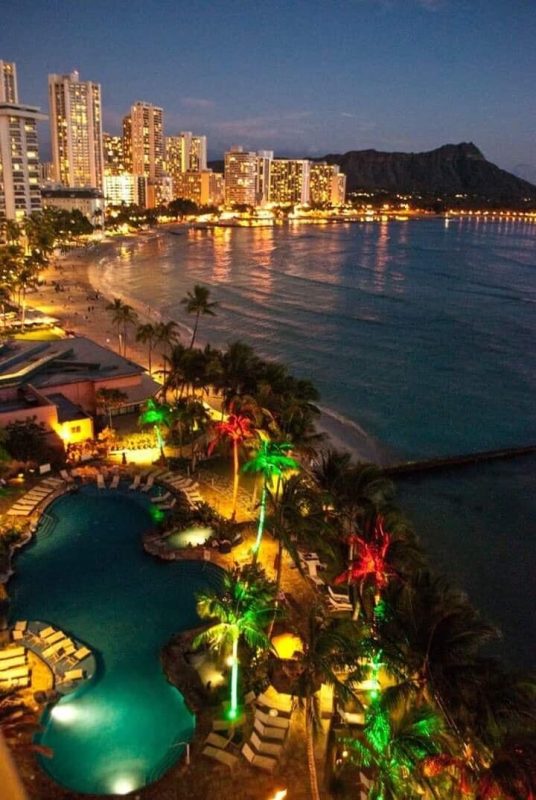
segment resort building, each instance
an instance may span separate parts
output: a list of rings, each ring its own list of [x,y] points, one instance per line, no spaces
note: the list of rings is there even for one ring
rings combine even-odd
[[[104,176],[116,175],[121,175],[128,172],[125,162],[123,140],[123,136],[113,136],[107,133],[103,133]]]
[[[257,153],[244,151],[242,147],[233,147],[230,151],[226,152],[224,157],[225,199],[226,204],[256,205],[257,195]]]
[[[11,62],[0,61],[0,223],[4,220],[20,220],[25,216],[41,208],[37,122],[47,117],[40,113],[38,108],[19,103],[18,96],[16,65]]]
[[[163,109],[148,103],[138,101],[131,107],[130,114],[125,117],[123,123],[123,141],[125,164],[133,175],[146,177],[148,181],[148,190],[146,202],[146,206],[150,208],[155,207],[161,200],[161,189],[164,167]]]
[[[42,422],[48,431],[56,433],[64,443],[78,443],[94,436],[93,418],[97,412],[97,393],[99,389],[119,389],[126,398],[113,414],[138,412],[142,406],[158,390],[158,384],[147,375],[142,367],[84,337],[75,337],[58,341],[11,341],[0,346],[0,428],[16,421],[34,418],[38,423]]]
[[[262,205],[270,201],[270,182],[271,166],[274,155],[274,151],[259,151],[257,155],[257,204]]]
[[[45,187],[41,189],[42,203],[43,207],[53,207],[69,211],[78,210],[93,224],[104,212],[104,196],[102,192],[97,189],[86,188]]]
[[[117,175],[105,175],[104,180],[104,193],[105,201],[107,206],[134,205],[144,207],[146,202],[147,192],[147,178],[140,176],[136,176],[125,172]]]
[[[271,163],[270,176],[270,199],[271,203],[290,204],[305,204],[309,203],[310,187],[310,161],[294,159],[273,159]]]
[[[183,186],[180,180],[180,176],[187,172],[192,173],[202,172],[207,169],[207,143],[206,136],[195,136],[190,132],[182,132],[175,136],[165,137],[166,156],[165,160],[166,172],[171,176],[173,197],[185,197],[179,190],[179,186]]]
[[[310,203],[329,204],[335,206],[341,205],[345,203],[346,176],[339,171],[338,165],[329,165],[325,162],[311,163],[310,174]]]
[[[205,171],[179,173],[174,182],[174,196],[177,198],[187,199],[195,202],[198,206],[211,205],[218,205],[223,202],[224,196],[223,176],[210,170],[203,170]]]
[[[101,88],[99,84],[88,81],[80,81],[78,72],[74,71],[68,75],[49,75],[48,81],[52,153],[54,166],[55,180],[66,187],[93,187],[102,190],[103,186],[102,114],[101,105]]]

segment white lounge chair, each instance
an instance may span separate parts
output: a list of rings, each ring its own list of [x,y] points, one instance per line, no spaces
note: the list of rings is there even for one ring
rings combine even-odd
[[[139,488],[141,481],[141,476],[140,474],[136,474],[133,481],[129,486],[129,490],[136,490]]]
[[[260,739],[256,731],[253,731],[250,738],[250,743],[258,754],[265,755],[269,755],[278,759],[282,751],[283,745],[264,741]]]
[[[10,659],[14,657],[20,656],[25,654],[26,648],[18,646],[20,647],[7,648],[1,651],[0,652],[0,661]]]
[[[85,671],[82,669],[74,669],[72,670],[68,670],[63,674],[64,681],[71,681],[80,680],[85,678]]]
[[[156,496],[151,498],[151,502],[155,504],[156,504],[168,501],[172,496],[171,492],[167,491],[165,494]]]
[[[280,728],[265,726],[257,717],[254,722],[254,729],[256,733],[264,739],[270,739],[282,742],[286,737],[288,731]]]
[[[278,761],[274,758],[255,754],[247,742],[242,746],[242,753],[246,759],[251,765],[268,772],[272,773],[278,765]]]
[[[91,655],[91,650],[84,646],[82,646],[82,647],[75,651],[73,657],[76,661],[80,661],[87,657],[87,656]]]
[[[259,709],[256,709],[255,714],[255,718],[259,719],[262,724],[266,726],[277,727],[286,730],[288,729],[290,724],[290,720],[288,717],[276,716],[273,717],[265,713]]]
[[[220,762],[233,769],[238,761],[237,757],[226,751],[216,747],[207,746],[202,750],[202,754]]]
[[[289,695],[278,693],[277,698],[271,698],[265,693],[261,693],[257,699],[256,703],[269,709],[273,709],[288,716],[292,713],[293,707],[293,703],[292,699]]]
[[[141,491],[144,492],[149,492],[151,488],[152,488],[154,483],[155,477],[154,475],[150,474],[147,479],[145,485],[141,486]]]
[[[97,485],[99,489],[104,489],[106,488],[106,484],[104,478],[104,477],[101,473],[97,473],[96,480],[97,478]]]
[[[120,479],[120,475],[119,474],[115,474],[112,480],[109,488],[112,489],[117,489],[119,484]]]
[[[161,510],[170,510],[174,508],[177,502],[176,498],[174,498],[168,503],[158,505]]]
[[[0,662],[0,674],[15,668],[23,666],[27,663],[26,656],[24,655],[20,655],[9,659],[5,659]]]
[[[29,622],[26,620],[20,620],[15,623],[14,630],[21,631],[25,631]]]
[[[49,627],[44,628],[38,632],[38,635],[41,639],[49,641],[47,640],[59,631],[56,628],[52,626],[47,626]]]
[[[214,732],[211,732],[205,740],[204,744],[207,745],[216,747],[221,749],[225,749],[231,740],[232,736],[226,737]]]

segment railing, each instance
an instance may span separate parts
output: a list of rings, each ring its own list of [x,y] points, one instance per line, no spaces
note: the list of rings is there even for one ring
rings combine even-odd
[[[177,751],[181,747],[185,747],[186,759],[186,764],[190,764],[190,743],[185,741],[177,741],[170,747],[163,758],[158,762],[156,766],[147,773],[145,777],[145,784],[148,785],[156,781],[163,776],[165,772],[175,764],[182,755]]]

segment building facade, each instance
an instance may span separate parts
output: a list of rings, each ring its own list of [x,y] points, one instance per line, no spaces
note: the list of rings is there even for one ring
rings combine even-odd
[[[128,173],[124,173],[119,175],[105,175],[104,182],[104,194],[107,207],[108,206],[134,205],[144,207],[146,202],[147,190],[147,178],[140,176],[135,176]]]
[[[147,199],[146,207],[154,207],[160,202],[161,196],[162,181],[164,173],[164,145],[163,122],[163,109],[138,100],[131,108],[130,113],[123,121],[123,142],[125,158],[125,164],[133,175],[146,177],[148,182]]]
[[[89,188],[75,188],[60,187],[58,188],[44,188],[41,190],[43,207],[52,207],[62,209],[68,211],[79,210],[93,224],[100,221],[104,213],[104,197],[101,190]]]
[[[210,170],[191,172],[190,171],[179,174],[174,184],[175,190],[175,197],[190,200],[194,202],[199,206],[214,205],[218,205],[223,202],[224,197],[223,182],[223,176]]]
[[[270,173],[270,202],[281,204],[308,204],[310,195],[310,164],[309,160],[287,159],[272,159]]]
[[[271,166],[274,155],[274,151],[258,151],[257,158],[257,205],[263,205],[269,201],[270,197],[270,182]]]
[[[55,180],[67,187],[92,187],[103,190],[102,114],[100,85],[91,81],[80,81],[78,72],[74,71],[68,75],[49,75],[48,81],[52,153],[54,166]]]
[[[41,208],[38,141],[37,136],[37,120],[46,120],[46,116],[40,113],[38,108],[19,103],[18,95],[16,65],[11,62],[0,61],[0,225],[4,219],[19,220]]]
[[[325,162],[311,163],[310,176],[310,203],[327,204],[335,206],[344,204],[345,200],[346,178],[344,174],[340,173],[338,165],[329,165]]]
[[[103,133],[104,176],[116,175],[115,176],[123,174],[128,171],[125,161],[124,153],[123,140],[123,136],[113,136],[107,133]]]
[[[242,147],[235,147],[226,153],[224,158],[225,200],[226,204],[256,205],[257,199],[257,153],[244,151]]]

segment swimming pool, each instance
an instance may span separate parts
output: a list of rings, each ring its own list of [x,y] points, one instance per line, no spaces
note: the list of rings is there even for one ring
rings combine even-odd
[[[179,691],[167,682],[159,661],[160,648],[173,633],[196,626],[195,593],[206,587],[218,585],[221,573],[214,565],[192,561],[161,562],[143,552],[142,533],[152,525],[149,499],[133,492],[99,491],[94,487],[83,487],[79,492],[59,498],[48,510],[32,544],[17,555],[16,572],[10,583],[11,617],[21,619],[40,619],[60,628],[88,644],[97,655],[98,669],[94,679],[60,701],[45,718],[41,742],[54,750],[53,759],[42,759],[43,768],[58,782],[76,791],[99,794],[124,794],[157,779],[180,755],[196,724]]]

